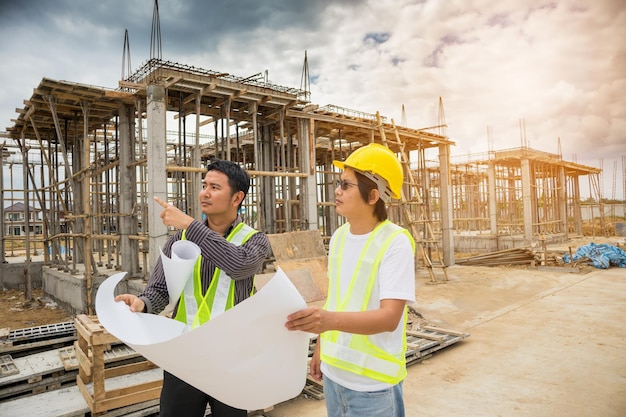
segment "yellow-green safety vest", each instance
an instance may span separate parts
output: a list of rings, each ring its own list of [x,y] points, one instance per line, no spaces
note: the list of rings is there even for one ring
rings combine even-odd
[[[201,268],[202,256],[195,262],[193,280],[189,280],[180,298],[177,312],[174,318],[188,325],[189,328],[194,328],[221,314],[234,306],[234,295],[235,281],[221,269],[216,268],[207,292],[203,294],[202,287]],[[239,246],[243,244],[258,231],[243,223],[238,223],[226,238],[227,241]],[[182,234],[181,239],[186,241],[186,228]]]
[[[366,242],[357,262],[357,266],[349,284],[348,290],[341,300],[339,276],[346,235],[349,228],[349,222],[338,228],[332,251],[329,255],[329,288],[327,300],[324,308],[330,311],[366,311],[381,261],[392,240],[399,234],[405,234],[410,240],[414,252],[415,242],[407,230],[385,219],[374,229]],[[403,344],[400,352],[387,352],[373,344],[367,335],[352,334],[334,330],[325,332],[320,335],[321,343],[320,359],[329,365],[382,382],[395,385],[406,377],[406,330],[407,310],[405,306],[403,317]]]

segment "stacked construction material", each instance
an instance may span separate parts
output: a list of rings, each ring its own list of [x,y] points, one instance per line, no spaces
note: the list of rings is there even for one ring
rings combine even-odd
[[[563,262],[567,263],[584,262],[590,263],[597,268],[606,269],[611,266],[626,267],[626,252],[618,247],[608,244],[596,244],[592,242],[587,245],[580,247],[573,256],[566,254],[563,257]]]
[[[529,265],[534,264],[537,260],[533,251],[528,248],[514,248],[512,249],[502,250],[455,260],[455,263],[461,265],[484,266],[497,266],[520,265]]]

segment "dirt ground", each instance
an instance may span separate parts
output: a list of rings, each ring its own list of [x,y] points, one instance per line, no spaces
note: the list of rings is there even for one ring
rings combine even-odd
[[[44,296],[42,288],[33,290],[33,299],[30,301],[26,301],[24,292],[16,290],[4,290],[0,292],[0,328],[19,329],[64,322],[73,320],[72,315],[48,298]]]

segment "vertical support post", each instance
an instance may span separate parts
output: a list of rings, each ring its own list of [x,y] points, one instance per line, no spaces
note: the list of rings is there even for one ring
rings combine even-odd
[[[284,222],[283,229],[284,232],[290,232],[291,228],[292,208],[290,196],[290,183],[287,177],[281,177],[276,180],[282,182],[282,191],[281,191],[283,202],[282,210],[284,214],[283,218]],[[285,135],[285,119],[286,107],[282,106],[279,112],[280,145],[280,160],[278,165],[283,172],[289,172],[286,156]]]
[[[90,108],[88,103],[81,102],[81,106],[83,113],[83,144],[82,148],[83,152],[81,172],[83,172],[82,193],[82,201],[84,217],[83,226],[84,224],[84,261],[86,289],[86,301],[85,306],[87,314],[94,314],[94,306],[92,301],[93,281],[92,258],[93,254],[92,243],[92,226],[90,196],[91,196],[91,171],[89,170],[90,162],[90,156],[89,123],[89,112]]]
[[[224,111],[226,120],[221,120],[223,126],[225,126],[225,132],[224,136],[226,143],[226,154],[224,159],[230,161],[232,160],[231,155],[230,131],[230,125],[231,103],[231,98],[229,97],[225,100],[224,107]]]
[[[331,139],[331,152],[326,159],[325,164],[325,171],[330,171],[334,173],[325,175],[328,183],[327,188],[327,192],[330,199],[334,196],[335,184],[335,180],[339,178],[334,174],[335,168],[332,162],[334,160],[342,159],[341,151],[338,155],[335,153],[336,145],[335,139]],[[331,236],[338,229],[339,225],[335,204],[328,207],[326,225],[326,235]],[[341,143],[339,139],[339,150]],[[370,132],[375,131],[372,128]]]
[[[73,221],[73,232],[78,236],[69,237],[65,237],[66,245],[65,257],[67,266],[69,264],[67,255],[70,253],[70,248],[72,248],[71,267],[68,267],[72,274],[78,274],[77,264],[84,264],[84,258],[88,255],[85,251],[85,237],[77,237],[85,234],[85,223],[90,219],[80,217],[86,213],[83,209],[84,203],[84,189],[82,186],[82,178],[79,178],[77,186],[73,191],[73,198],[74,204],[70,204],[67,200],[66,205],[73,208],[73,212],[76,216]],[[73,121],[74,129],[73,142],[70,147],[70,144],[65,144],[71,149],[72,159],[72,172],[80,172],[84,166],[83,159],[85,155],[83,147],[85,142],[78,140],[77,124],[78,125],[76,113]],[[83,120],[85,115],[89,113],[88,103],[81,102],[81,109],[83,113]],[[83,135],[88,131],[84,129]]]
[[[197,198],[199,195],[202,187],[201,182],[204,177],[205,173],[191,172],[189,174],[191,178],[189,189],[190,199],[189,201],[193,201],[189,208],[189,215],[199,220],[201,219],[202,215],[199,205],[197,203]],[[195,124],[195,140],[192,152],[191,153],[192,166],[195,168],[200,168],[201,164],[200,132],[200,126],[201,104],[202,94],[198,93],[196,97],[195,104],[196,123]]]
[[[147,195],[149,239],[149,251],[150,257],[148,274],[152,269],[159,255],[159,247],[164,245],[168,237],[167,228],[162,222],[159,216],[162,208],[153,200],[155,196],[167,202],[167,175],[166,140],[166,102],[165,87],[158,85],[148,85],[147,90],[147,160]]]
[[[253,131],[253,138],[254,144],[253,148],[254,152],[254,159],[253,157],[254,165],[254,170],[260,170],[259,165],[260,156],[259,153],[258,123],[257,122],[258,103],[253,101],[251,104],[252,117]],[[258,209],[261,207],[257,207],[257,211]]]
[[[301,189],[301,199],[302,209],[301,230],[318,230],[317,200],[315,170],[315,149],[314,138],[315,120],[310,120],[302,119],[298,121],[298,139],[300,154],[300,165],[302,173],[306,173],[309,176],[302,178]]]
[[[138,241],[129,239],[129,236],[138,234],[138,227],[136,217],[131,215],[136,204],[137,191],[136,186],[136,166],[132,164],[135,160],[135,143],[134,134],[135,130],[134,107],[122,104],[119,109],[119,140],[118,144],[119,154],[119,205],[122,216],[118,219],[119,225],[118,234],[120,238],[121,270],[128,272],[131,277],[136,276],[139,270],[138,249]]]
[[[579,176],[572,177],[573,185],[573,193],[572,200],[574,221],[574,225],[575,233],[581,236],[583,232],[582,227],[582,211],[580,201],[580,185]]]
[[[521,160],[521,171],[522,189],[523,211],[524,238],[527,244],[532,243],[533,233],[533,204],[531,180],[532,176],[530,170],[530,163],[529,159],[525,158]]]
[[[557,184],[558,190],[557,190],[560,220],[559,224],[560,224],[561,231],[564,235],[565,239],[569,238],[568,237],[568,215],[567,210],[566,187],[566,182],[565,167],[561,166],[558,169],[558,179]]]
[[[490,162],[487,169],[488,179],[488,199],[489,219],[490,233],[497,238],[498,234],[497,221],[497,206],[496,187],[496,183],[495,166],[493,162]],[[498,250],[500,249],[498,246]]]
[[[4,274],[4,269],[1,264],[6,263],[5,254],[5,243],[4,236],[8,234],[5,226],[4,197],[4,157],[5,143],[0,144],[0,226],[0,274]],[[47,253],[46,249],[44,244],[44,253]],[[2,282],[4,282],[4,278],[2,276]]]
[[[106,400],[105,374],[104,353],[104,344],[97,344],[93,343],[91,347],[92,351],[93,393],[94,403],[98,404]]]
[[[28,183],[28,166],[29,162],[28,153],[29,150],[26,146],[26,141],[24,135],[24,131],[22,134],[20,145],[23,160],[22,167],[22,173],[24,184],[24,226],[25,240],[26,258],[23,272],[24,276],[25,292],[24,298],[27,302],[33,299],[33,295],[32,280],[30,270],[31,259],[30,252],[30,228],[31,222],[30,199],[30,195]]]
[[[452,197],[450,181],[450,144],[439,144],[439,151],[440,172],[441,202],[440,209],[441,221],[443,262],[447,266],[451,266],[455,264],[454,253],[453,224],[452,207]]]

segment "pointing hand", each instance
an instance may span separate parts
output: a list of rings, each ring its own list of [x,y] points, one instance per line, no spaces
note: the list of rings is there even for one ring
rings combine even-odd
[[[194,219],[190,216],[184,213],[180,210],[171,204],[165,202],[159,198],[155,196],[154,201],[164,208],[160,215],[164,225],[173,227],[177,229],[186,229],[191,223]]]

